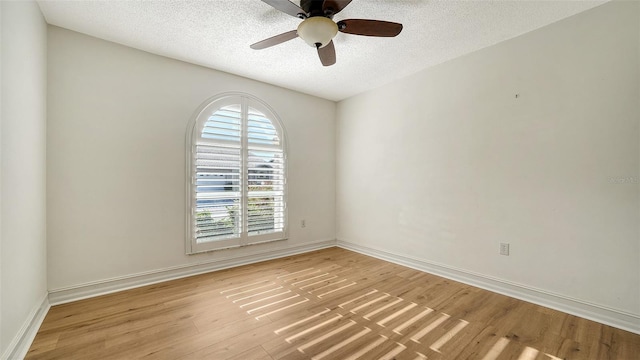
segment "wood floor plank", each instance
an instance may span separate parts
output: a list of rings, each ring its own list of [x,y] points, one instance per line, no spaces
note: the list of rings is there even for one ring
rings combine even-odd
[[[198,348],[209,340],[212,344],[201,348],[194,352],[187,353],[191,345],[186,341],[174,347],[161,349],[163,357],[169,359],[191,360],[210,359],[226,359],[238,356],[249,348],[269,341],[276,337],[269,325],[268,323],[262,326],[253,328],[251,330],[238,333],[231,336],[225,333],[224,328],[219,331],[215,331],[199,334],[196,338]]]
[[[274,360],[261,346],[257,346],[239,354],[226,359],[227,360]]]
[[[52,307],[46,317],[27,355],[26,359],[169,359],[190,360],[201,359],[232,360],[367,359],[423,360],[478,359],[482,360],[597,359],[636,359],[640,351],[640,336],[591,321],[338,248],[333,248],[157,284]]]

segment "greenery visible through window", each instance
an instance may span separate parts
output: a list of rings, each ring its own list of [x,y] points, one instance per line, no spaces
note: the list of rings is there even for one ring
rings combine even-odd
[[[281,239],[286,238],[285,157],[283,131],[274,113],[265,105],[256,99],[245,95],[233,95],[222,97],[211,102],[199,113],[190,131],[188,209],[189,207],[188,252],[191,253]]]

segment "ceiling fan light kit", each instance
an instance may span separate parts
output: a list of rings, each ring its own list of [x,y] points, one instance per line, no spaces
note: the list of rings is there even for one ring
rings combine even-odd
[[[271,37],[253,44],[249,47],[256,50],[264,49],[298,37],[302,38],[309,45],[316,48],[322,64],[328,66],[335,64],[336,58],[334,45],[332,40],[339,31],[346,34],[379,37],[396,37],[402,30],[402,24],[384,21],[364,19],[350,19],[342,20],[337,23],[332,20],[334,16],[347,6],[352,0],[301,0],[299,6],[288,0],[261,0],[265,3],[280,11],[303,20],[299,25],[297,29]]]
[[[311,46],[317,48],[323,48],[334,38],[338,31],[338,25],[330,19],[325,17],[318,16],[314,17],[311,17],[304,20],[298,25],[297,32],[298,36]]]

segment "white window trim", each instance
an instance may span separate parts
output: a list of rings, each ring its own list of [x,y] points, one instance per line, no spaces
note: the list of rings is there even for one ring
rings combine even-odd
[[[198,107],[187,126],[186,137],[186,164],[185,168],[186,172],[185,180],[186,184],[185,235],[186,255],[259,244],[288,239],[288,186],[287,182],[288,162],[287,138],[285,129],[277,113],[267,104],[255,96],[246,93],[236,92],[229,92],[216,95],[208,99]],[[243,205],[243,221],[244,225],[242,234],[239,239],[220,240],[202,244],[197,244],[193,235],[193,223],[195,198],[193,196],[193,160],[194,140],[199,138],[198,132],[211,114],[221,107],[240,103],[245,110],[249,105],[269,117],[279,136],[283,153],[284,171],[284,189],[283,193],[284,203],[284,228],[279,238],[273,238],[273,234],[257,235],[251,236],[250,243],[246,224],[247,218],[246,214],[247,210]],[[248,147],[246,137],[242,138],[242,145],[243,159],[247,158]],[[246,187],[243,183],[242,190],[242,200],[246,199],[247,193]],[[246,134],[247,121],[243,121],[243,134]]]

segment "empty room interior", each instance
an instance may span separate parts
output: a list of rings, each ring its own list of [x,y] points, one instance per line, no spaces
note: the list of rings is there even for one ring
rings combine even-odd
[[[640,1],[223,0],[219,1],[11,1],[0,1],[1,28],[0,211],[0,359],[258,359],[484,359],[640,359]]]

